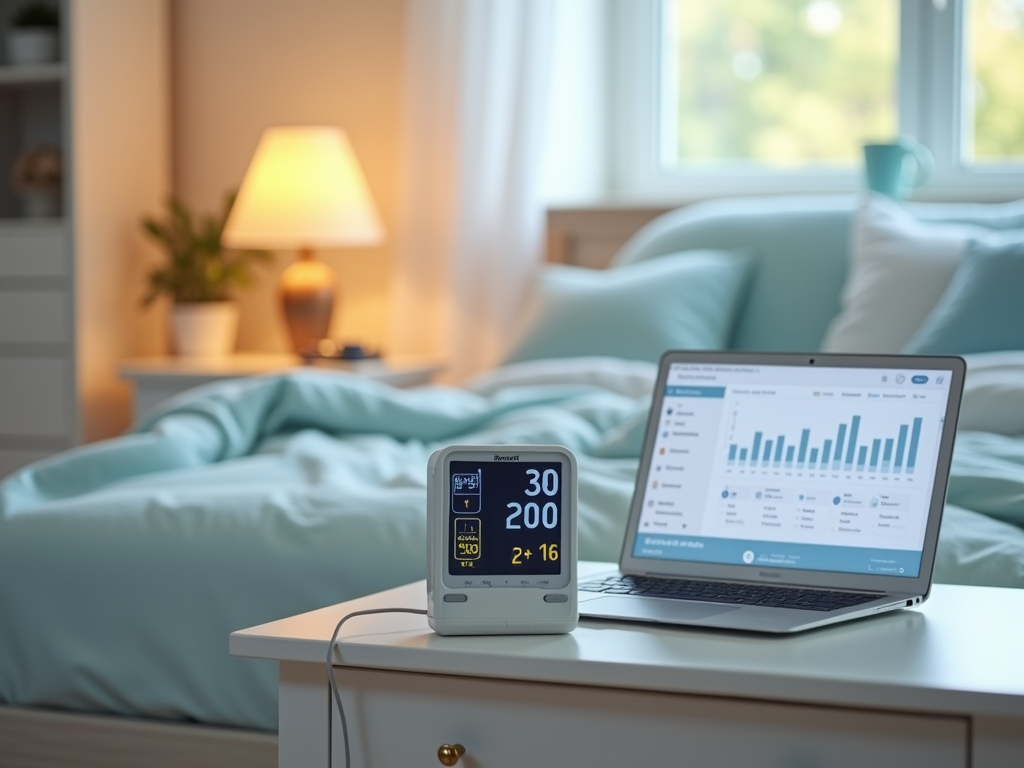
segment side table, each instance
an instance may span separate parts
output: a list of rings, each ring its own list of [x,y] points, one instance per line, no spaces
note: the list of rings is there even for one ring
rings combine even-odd
[[[440,748],[459,745],[466,751],[455,763],[471,768],[646,765],[871,767],[920,765],[967,768],[1019,768],[1024,762],[1024,590],[938,585],[923,606],[791,636],[774,637],[710,630],[586,620],[571,634],[558,636],[442,637],[431,632],[424,616],[391,614],[357,617],[345,625],[335,655],[336,671],[349,724],[353,767],[441,764]],[[231,634],[231,654],[275,660],[280,664],[279,765],[284,766],[342,766],[343,747],[324,668],[328,640],[338,619],[354,610],[390,607],[425,608],[425,585],[421,582]],[[609,564],[581,563],[581,578]],[[446,749],[448,765],[458,749]]]
[[[188,389],[219,380],[279,372],[308,366],[298,356],[270,354],[240,354],[221,357],[154,357],[123,360],[119,366],[119,375],[133,383],[135,388],[133,417],[137,418],[143,413],[164,400]],[[355,361],[337,360],[316,360],[312,367],[342,371],[379,380],[400,387],[408,387],[428,383],[443,367],[438,363],[421,359],[405,358],[375,358]]]

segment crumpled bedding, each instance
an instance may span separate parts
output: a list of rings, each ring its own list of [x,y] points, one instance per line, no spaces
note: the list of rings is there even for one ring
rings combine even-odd
[[[425,570],[425,466],[432,450],[453,443],[559,443],[571,448],[579,461],[579,556],[584,559],[616,561],[633,486],[655,370],[652,365],[605,358],[523,363],[492,372],[461,389],[438,387],[399,390],[357,377],[314,371],[234,381],[190,391],[150,413],[125,437],[73,450],[34,465],[0,483],[0,702],[275,730],[277,676],[273,663],[229,657],[227,650],[229,632],[422,578]],[[938,581],[1024,587],[1024,438],[965,431],[959,438],[935,574]]]

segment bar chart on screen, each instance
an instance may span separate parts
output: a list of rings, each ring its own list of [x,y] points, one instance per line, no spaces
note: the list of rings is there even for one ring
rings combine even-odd
[[[937,450],[943,415],[939,403],[873,400],[850,403],[828,399],[800,398],[795,400],[779,399],[777,408],[767,415],[763,408],[745,408],[743,400],[736,400],[727,414],[726,440],[718,464],[729,475],[824,477],[899,481],[903,484],[912,483],[922,464],[929,466]]]
[[[727,466],[743,466],[780,469],[851,471],[877,473],[914,474],[922,429],[923,417],[916,417],[909,423],[899,425],[897,434],[887,437],[876,437],[865,440],[860,429],[862,416],[856,413],[846,422],[840,423],[837,428],[822,433],[831,435],[830,439],[812,440],[812,428],[799,429],[799,438],[782,434],[768,439],[763,431],[755,431],[749,446],[741,448],[736,442],[728,445]]]
[[[776,388],[731,393],[722,414],[723,430],[712,476],[721,486],[709,488],[708,509],[716,510],[704,519],[701,529],[704,535],[745,537],[762,540],[808,541],[849,546],[914,547],[920,543],[944,414],[941,400],[898,393],[877,393],[852,389]]]

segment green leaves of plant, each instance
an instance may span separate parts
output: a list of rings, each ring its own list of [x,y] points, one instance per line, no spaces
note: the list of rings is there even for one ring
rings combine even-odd
[[[210,215],[195,219],[183,202],[172,196],[167,202],[168,217],[162,221],[146,217],[142,222],[145,233],[163,245],[168,257],[167,263],[150,272],[147,291],[141,302],[146,306],[162,294],[166,294],[178,302],[209,302],[227,300],[231,287],[243,287],[251,285],[253,280],[253,266],[270,263],[272,257],[269,252],[260,250],[228,250],[221,245],[221,236],[236,195],[232,192],[226,195],[222,211],[216,215]]]

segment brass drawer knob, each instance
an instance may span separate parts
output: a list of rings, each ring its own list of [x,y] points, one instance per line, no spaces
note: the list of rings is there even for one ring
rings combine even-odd
[[[446,766],[454,766],[465,752],[465,748],[460,744],[442,744],[438,750],[438,758],[441,763]]]

